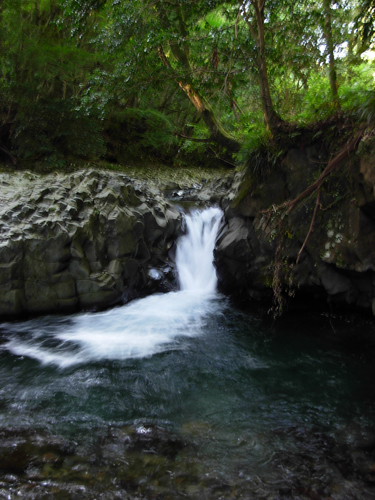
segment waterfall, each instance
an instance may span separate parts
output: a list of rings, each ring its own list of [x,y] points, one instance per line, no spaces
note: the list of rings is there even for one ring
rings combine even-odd
[[[22,323],[7,324],[8,340],[3,347],[13,354],[35,359],[44,364],[53,364],[61,368],[103,360],[122,360],[145,357],[168,350],[181,348],[181,338],[202,335],[208,316],[218,314],[221,306],[216,293],[216,274],[213,264],[213,252],[218,231],[221,225],[222,211],[217,207],[186,215],[186,234],[180,237],[177,243],[176,264],[179,275],[180,291],[152,295],[104,312],[96,313],[83,313],[70,316],[36,318]]]
[[[191,215],[186,217],[186,234],[179,238],[176,255],[176,263],[180,286],[180,290],[199,290],[209,292],[215,291],[217,283],[216,272],[213,263],[213,253],[217,236],[222,220],[222,211],[215,206],[203,211],[195,211]]]

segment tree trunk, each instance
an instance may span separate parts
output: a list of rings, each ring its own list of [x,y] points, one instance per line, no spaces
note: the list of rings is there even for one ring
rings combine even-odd
[[[238,152],[241,146],[241,144],[225,131],[207,100],[199,95],[198,92],[193,89],[190,84],[179,81],[179,85],[184,91],[202,118],[210,133],[210,139],[220,145],[225,147],[232,152]]]
[[[279,123],[279,118],[275,112],[270,91],[268,78],[267,65],[265,53],[266,53],[264,30],[264,1],[260,0],[253,0],[256,16],[258,32],[258,41],[257,45],[258,51],[258,64],[260,83],[260,88],[264,112],[265,121],[268,128],[271,130]],[[263,5],[259,5],[261,1]]]
[[[211,140],[233,152],[239,152],[241,144],[225,130],[217,118],[212,108],[205,97],[200,95],[192,84],[190,76],[192,72],[189,59],[189,47],[186,41],[187,35],[181,10],[179,8],[177,12],[179,23],[179,28],[181,32],[181,37],[184,41],[181,45],[175,41],[169,43],[171,51],[176,60],[180,63],[185,72],[185,77],[181,78],[180,76],[175,78],[182,90],[183,90],[202,118],[209,131]],[[159,15],[165,27],[171,29],[171,25],[164,9],[159,6]],[[172,69],[171,65],[164,52],[162,47],[159,47],[158,54],[164,65]]]
[[[334,55],[334,48],[332,36],[331,9],[331,5],[330,7],[331,0],[323,0],[324,16],[325,16],[324,23],[324,33],[326,41],[327,46],[327,50],[329,58],[329,78],[333,102],[336,109],[340,109],[340,105],[338,93],[337,82],[337,77],[335,60]]]
[[[259,83],[264,117],[267,129],[272,132],[281,126],[284,122],[276,112],[272,100],[269,85],[266,56],[265,38],[264,17],[264,10],[265,0],[251,0],[251,4],[253,7],[256,23],[256,29],[251,23],[248,18],[247,9],[247,3],[243,3],[242,14],[256,43],[258,55],[257,65],[259,74]]]

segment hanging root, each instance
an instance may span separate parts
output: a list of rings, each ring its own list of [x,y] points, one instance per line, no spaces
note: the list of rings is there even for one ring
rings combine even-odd
[[[313,226],[316,218],[317,213],[320,203],[320,195],[321,191],[319,186],[317,193],[317,198],[315,207],[314,211],[309,230],[301,248],[299,252],[296,261],[297,265],[298,264],[300,257],[313,230]]]
[[[261,211],[268,219],[267,226],[272,214],[280,211],[285,210],[281,217],[282,218],[287,215],[304,199],[317,190],[317,199],[312,219],[309,230],[302,246],[298,254],[296,262],[298,262],[312,231],[320,203],[320,190],[322,185],[328,176],[341,165],[344,160],[357,148],[358,144],[363,136],[365,131],[365,126],[361,126],[354,137],[348,143],[328,164],[317,180],[306,188],[300,195],[293,199],[285,202],[277,206],[274,205],[270,208]]]
[[[284,209],[286,209],[286,214],[288,214],[304,199],[322,186],[323,183],[328,176],[341,165],[342,161],[354,151],[357,147],[359,142],[363,136],[365,128],[361,126],[353,139],[330,161],[325,169],[316,181],[309,186],[299,195],[295,198],[281,204],[276,207],[273,205],[271,208],[261,211],[261,213],[267,214]]]

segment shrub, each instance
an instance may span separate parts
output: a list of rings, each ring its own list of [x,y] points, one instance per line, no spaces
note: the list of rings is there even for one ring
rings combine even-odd
[[[13,141],[18,156],[22,159],[30,160],[41,159],[51,162],[56,162],[56,166],[63,166],[66,156],[75,156],[87,158],[96,158],[105,154],[105,146],[99,123],[93,119],[85,116],[74,108],[73,103],[70,99],[56,100],[40,100],[26,107],[18,109],[15,127],[13,134]]]
[[[261,182],[265,180],[276,165],[282,152],[275,144],[270,133],[264,128],[259,131],[254,131],[246,136],[240,151],[237,156],[237,162],[239,166],[246,169],[254,180]]]
[[[169,155],[171,147],[175,142],[173,131],[173,125],[164,114],[157,111],[148,109],[129,108],[122,111],[113,112],[105,128],[105,133],[108,140],[108,147],[111,155],[118,161],[124,156],[137,157],[144,154],[157,156],[163,158]]]

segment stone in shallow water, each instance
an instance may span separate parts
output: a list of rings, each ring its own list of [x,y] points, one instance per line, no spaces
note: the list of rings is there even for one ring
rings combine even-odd
[[[148,270],[148,275],[151,279],[156,280],[158,281],[162,279],[162,273],[157,270],[158,269],[152,268]]]

